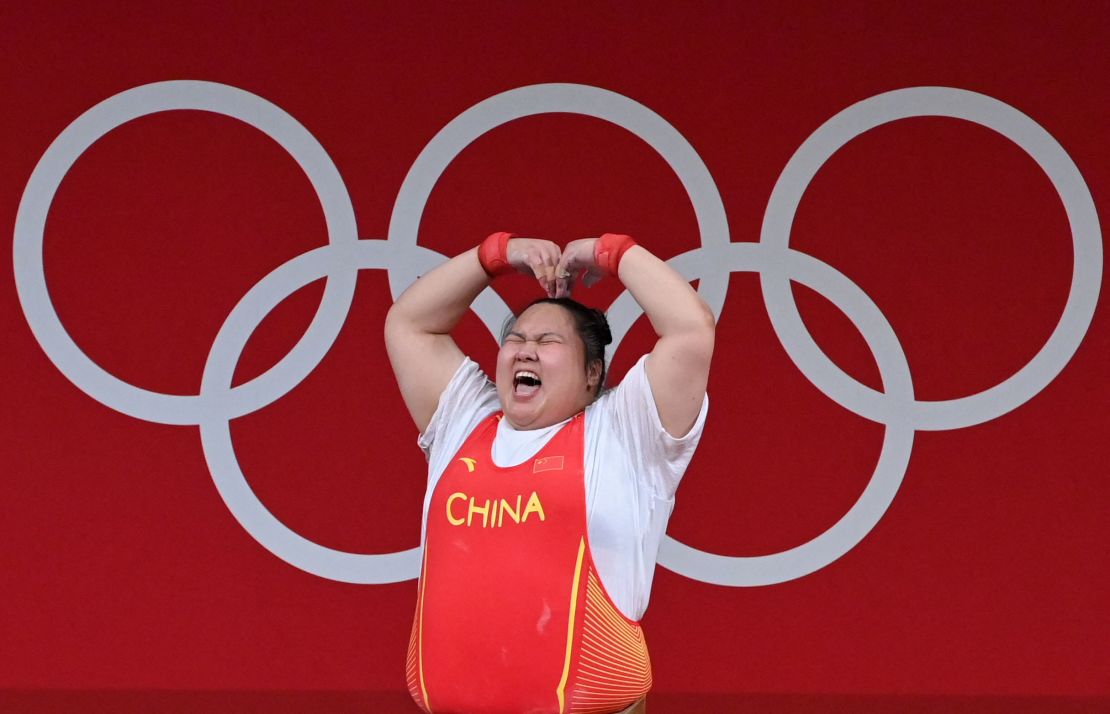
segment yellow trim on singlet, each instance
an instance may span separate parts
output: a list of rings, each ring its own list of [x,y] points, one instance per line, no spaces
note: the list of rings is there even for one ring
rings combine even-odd
[[[565,696],[564,692],[569,676],[572,654],[572,649],[577,599],[581,574],[585,544],[585,539],[581,538],[579,546],[570,602],[566,650],[564,668],[561,679],[556,691],[559,704],[559,714],[565,713]]]
[[[432,711],[424,680],[424,672],[422,659],[423,615],[424,595],[426,580],[427,552],[427,543],[424,544],[424,554],[419,591],[419,631],[417,640],[418,656],[418,668],[420,684],[425,706],[430,713]]]

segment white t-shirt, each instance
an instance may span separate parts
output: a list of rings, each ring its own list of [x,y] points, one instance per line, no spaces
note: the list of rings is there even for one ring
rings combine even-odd
[[[670,436],[661,424],[645,370],[646,355],[639,360],[617,387],[604,393],[586,409],[586,429],[584,450],[587,524],[591,552],[600,577],[615,605],[630,619],[639,620],[647,607],[658,550],[674,505],[674,494],[701,436],[708,405],[706,396],[694,426],[681,439]],[[476,426],[489,415],[501,409],[495,386],[469,357],[459,367],[439,399],[438,407],[418,442],[429,462],[429,480],[423,508],[422,545],[424,540],[431,497],[438,480]],[[499,422],[491,457],[499,467],[515,466],[532,458],[566,422],[535,430],[517,431],[504,419]]]

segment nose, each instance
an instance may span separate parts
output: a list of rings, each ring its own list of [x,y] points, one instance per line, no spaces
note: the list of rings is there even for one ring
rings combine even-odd
[[[533,361],[537,360],[536,347],[535,342],[527,341],[520,344],[514,358],[517,361]]]

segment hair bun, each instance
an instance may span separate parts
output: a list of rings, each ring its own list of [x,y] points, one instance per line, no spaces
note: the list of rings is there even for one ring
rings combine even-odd
[[[592,312],[597,324],[598,330],[598,336],[602,345],[606,346],[612,343],[612,334],[605,313],[599,309],[593,307]]]

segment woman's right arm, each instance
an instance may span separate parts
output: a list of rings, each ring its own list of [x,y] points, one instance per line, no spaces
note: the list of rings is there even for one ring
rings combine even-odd
[[[425,430],[438,404],[439,398],[465,357],[450,334],[478,294],[489,285],[491,279],[479,261],[477,248],[473,248],[440,265],[414,282],[391,307],[385,320],[385,338],[388,355],[405,404],[420,432]],[[513,239],[508,242],[506,252],[509,263],[519,271],[533,274],[549,294],[555,294],[554,270],[560,256],[560,248],[549,241],[530,239]]]

